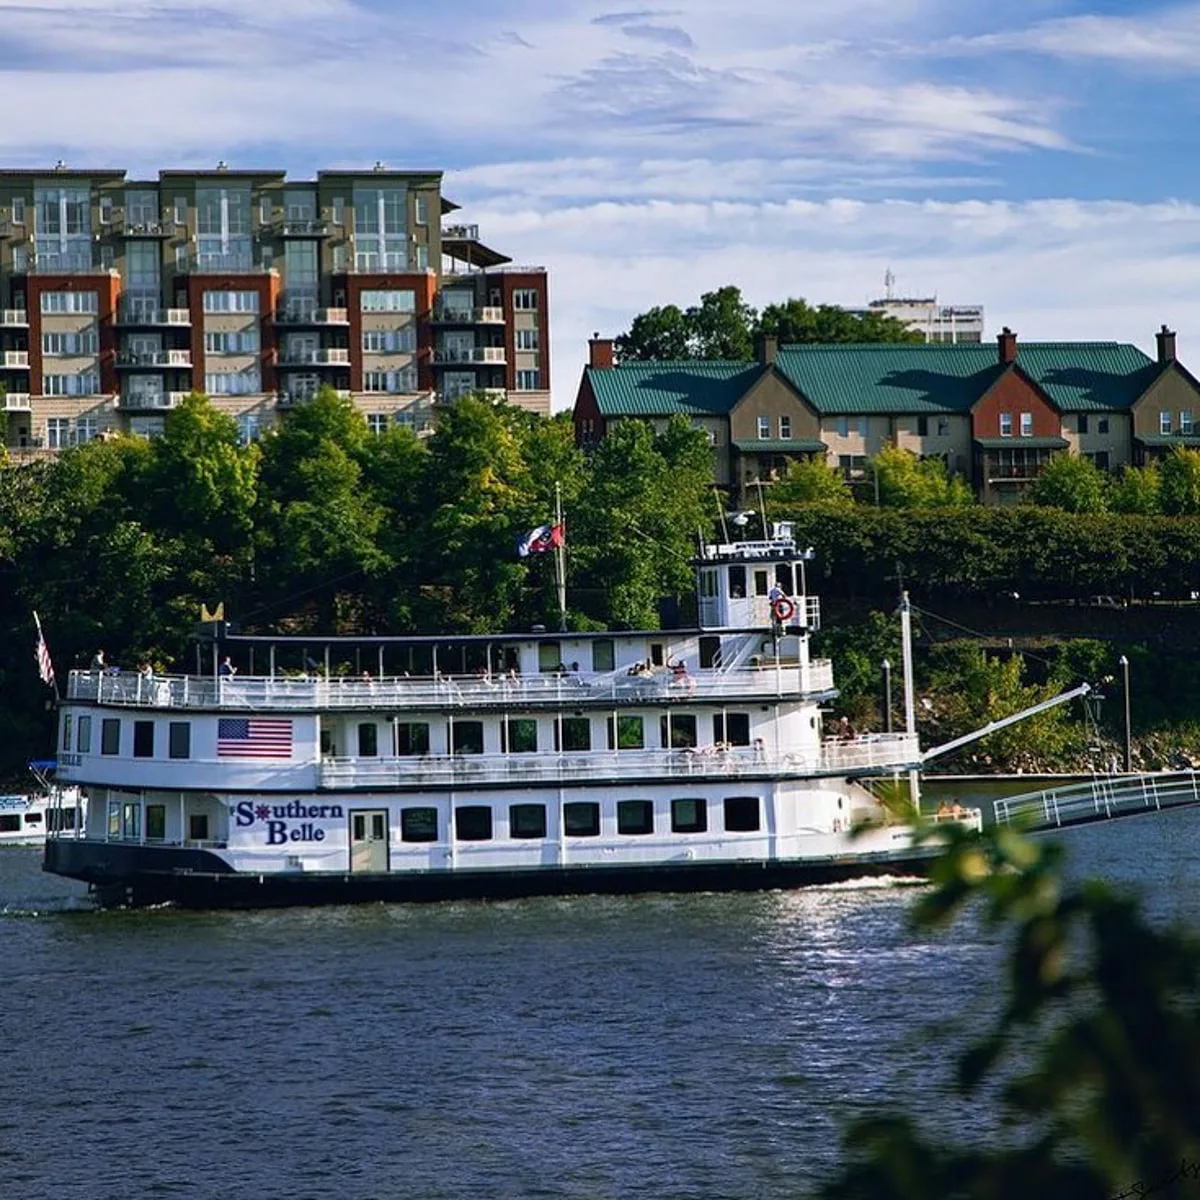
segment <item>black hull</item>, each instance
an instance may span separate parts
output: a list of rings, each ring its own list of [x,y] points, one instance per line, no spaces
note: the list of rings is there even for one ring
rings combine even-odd
[[[891,855],[866,855],[784,862],[752,861],[615,866],[579,866],[409,872],[380,874],[283,872],[263,875],[234,872],[217,856],[201,850],[139,847],[54,839],[46,843],[43,870],[88,882],[101,907],[141,907],[167,904],[188,909],[252,909],[393,902],[422,903],[457,900],[491,900],[583,894],[742,892],[826,885],[864,877],[925,875],[935,852],[908,851]]]

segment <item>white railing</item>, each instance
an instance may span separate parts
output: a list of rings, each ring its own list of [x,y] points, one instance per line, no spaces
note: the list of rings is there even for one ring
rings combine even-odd
[[[1036,830],[1086,823],[1188,805],[1200,804],[1200,775],[1194,771],[1172,773],[1123,776],[1100,776],[1086,783],[1028,793],[994,802],[996,822],[1027,824]]]
[[[646,676],[630,676],[624,673],[583,677],[556,675],[483,678],[476,676],[437,679],[394,677],[380,679],[242,676],[218,679],[201,676],[147,676],[131,673],[72,671],[68,683],[68,698],[117,705],[193,708],[216,707],[241,711],[313,709],[416,710],[435,708],[465,709],[503,709],[524,704],[563,705],[607,703],[625,705],[786,696],[824,692],[833,688],[832,664],[827,660],[813,660],[807,668],[780,665],[724,673],[705,672],[678,678],[667,672]]]
[[[32,409],[30,393],[24,393],[8,392],[3,397],[3,408],[8,411],[27,411]]]
[[[0,325],[12,327],[23,327],[28,325],[28,312],[24,309],[5,309],[0,312]]]
[[[152,309],[135,309],[129,306],[123,306],[119,312],[117,324],[139,326],[191,326],[190,310],[186,308]]]
[[[434,349],[434,362],[453,364],[489,364],[504,365],[506,352],[504,347],[493,347],[455,348],[442,347]]]
[[[11,367],[27,368],[29,365],[29,358],[28,351],[15,351],[12,350],[3,352],[2,366]]]
[[[130,394],[121,396],[119,403],[122,408],[134,410],[150,410],[159,411],[171,409],[179,406],[188,393],[183,392],[150,393]]]
[[[472,308],[460,308],[449,306],[436,306],[433,312],[434,323],[463,324],[502,324],[504,320],[503,308],[498,306],[488,306]]]
[[[280,357],[280,365],[348,365],[350,360],[348,348],[306,348],[285,350]]]
[[[165,350],[122,351],[117,358],[117,365],[134,366],[150,366],[189,367],[193,364],[190,350],[171,349]]]

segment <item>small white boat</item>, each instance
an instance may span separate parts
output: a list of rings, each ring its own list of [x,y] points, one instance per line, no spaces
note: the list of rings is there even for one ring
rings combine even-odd
[[[77,788],[66,788],[59,799],[47,793],[0,795],[0,846],[42,846],[49,832],[72,830],[83,823],[79,793]]]

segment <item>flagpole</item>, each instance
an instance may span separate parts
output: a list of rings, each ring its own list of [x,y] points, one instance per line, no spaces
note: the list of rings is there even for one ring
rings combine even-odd
[[[559,543],[555,548],[557,595],[560,614],[560,632],[567,632],[565,537],[562,508],[561,485],[557,480],[555,486],[555,524],[564,534],[558,539]]]

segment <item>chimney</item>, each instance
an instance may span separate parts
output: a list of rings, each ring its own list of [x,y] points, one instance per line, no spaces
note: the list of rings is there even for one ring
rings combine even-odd
[[[776,334],[758,333],[756,337],[756,359],[762,365],[773,365],[776,361],[778,346],[778,338]]]
[[[595,368],[612,368],[614,364],[614,354],[613,339],[602,339],[597,330],[589,341],[589,366]]]
[[[1017,336],[1009,327],[1005,326],[997,338],[999,354],[999,362],[1003,365],[1009,365],[1015,362],[1017,357]]]
[[[1163,324],[1160,330],[1156,333],[1157,349],[1157,361],[1161,364],[1176,362],[1176,333]]]

